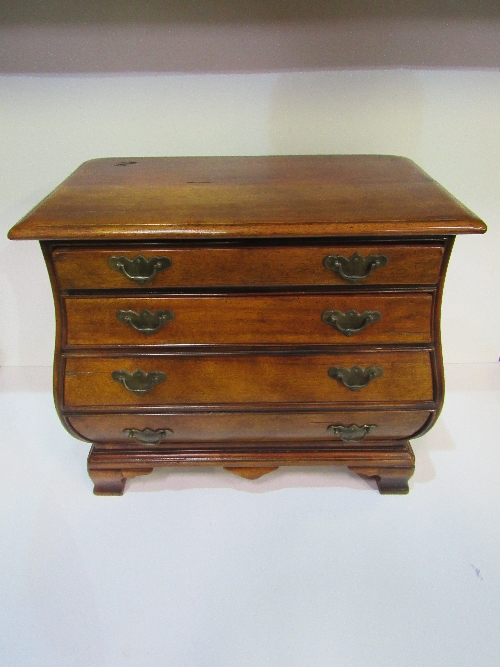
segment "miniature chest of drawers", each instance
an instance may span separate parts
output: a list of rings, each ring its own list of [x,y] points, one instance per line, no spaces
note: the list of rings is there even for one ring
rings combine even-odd
[[[398,156],[301,156],[102,159],[85,163],[9,232],[10,238],[40,240],[53,286],[57,317],[54,387],[57,410],[64,425],[74,436],[92,443],[87,466],[96,494],[121,495],[127,478],[147,474],[157,466],[218,465],[252,480],[282,465],[344,465],[359,474],[375,478],[381,493],[406,493],[415,462],[409,439],[427,431],[434,424],[443,402],[444,385],[439,326],[440,303],[446,267],[456,233],[484,233],[484,224],[409,160]]]

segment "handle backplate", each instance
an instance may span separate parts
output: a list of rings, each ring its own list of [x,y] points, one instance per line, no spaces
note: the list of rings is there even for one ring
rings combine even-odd
[[[359,390],[367,386],[372,379],[380,377],[383,375],[383,371],[382,367],[376,366],[370,366],[364,369],[356,365],[351,368],[339,367],[330,367],[328,370],[328,374],[331,378],[339,381],[347,388],[354,391]]]
[[[353,309],[344,312],[337,310],[327,310],[322,313],[322,321],[333,326],[344,335],[351,336],[361,331],[370,324],[377,322],[381,319],[381,313],[377,311],[366,311],[359,313]]]
[[[111,269],[121,273],[129,279],[140,284],[144,284],[152,280],[158,272],[168,269],[172,263],[170,259],[166,257],[155,257],[147,259],[141,255],[138,255],[131,259],[124,256],[111,256],[108,261],[108,264]]]
[[[377,429],[377,425],[364,425],[360,426],[353,424],[348,426],[340,425],[331,425],[327,427],[327,431],[340,438],[344,442],[348,443],[355,442],[362,442],[367,435]]]
[[[129,391],[138,395],[142,395],[150,391],[155,386],[166,381],[167,377],[166,374],[160,371],[153,371],[146,373],[139,369],[133,373],[122,370],[116,370],[111,373],[112,379],[120,383]]]
[[[386,255],[379,255],[371,254],[364,258],[357,251],[349,258],[339,255],[329,255],[325,257],[323,263],[326,268],[339,274],[344,280],[354,284],[368,277],[374,269],[385,266],[389,261]]]
[[[159,310],[154,313],[144,308],[140,313],[130,310],[118,310],[116,316],[119,321],[129,325],[136,330],[143,334],[150,335],[158,331],[166,323],[174,320],[175,316],[172,310]]]
[[[155,430],[147,428],[141,430],[139,429],[130,428],[123,431],[128,437],[144,445],[159,445],[163,439],[173,434],[172,429],[161,429]]]

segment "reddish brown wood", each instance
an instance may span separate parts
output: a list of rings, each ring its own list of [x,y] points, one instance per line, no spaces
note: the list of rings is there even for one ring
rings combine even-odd
[[[260,467],[253,468],[229,467],[225,467],[225,470],[249,480],[256,480],[264,475],[274,471],[278,469],[277,467]]]
[[[409,493],[408,482],[414,472],[415,467],[414,462],[414,454],[408,441],[403,441],[399,444],[405,451],[407,455],[406,464],[387,466],[382,463],[373,461],[371,465],[354,465],[347,466],[353,471],[363,477],[371,477],[375,478],[380,494],[395,494],[400,495]]]
[[[222,440],[243,447],[255,442],[272,441],[288,441],[292,447],[299,447],[306,441],[315,441],[327,445],[346,446],[340,438],[328,431],[328,427],[334,425],[375,425],[376,429],[369,433],[361,443],[353,443],[352,446],[386,444],[388,438],[403,439],[412,437],[422,428],[432,413],[425,410],[367,410],[361,411],[342,411],[320,412],[316,411],[292,412],[229,412],[150,414],[71,414],[66,418],[74,430],[83,438],[91,442],[105,443],[111,447],[137,447],[138,443],[127,435],[127,429],[142,430],[148,428],[152,430],[167,429],[173,432],[162,440],[161,447],[179,447],[179,442],[204,447],[218,446]],[[151,445],[143,445],[147,449],[156,448]]]
[[[375,478],[381,493],[406,493],[415,460],[408,441],[432,426],[443,404],[444,386],[439,324],[444,277],[455,233],[484,233],[486,226],[410,161],[392,156],[286,156],[247,158],[163,158],[89,161],[11,230],[9,237],[41,239],[57,307],[54,388],[57,410],[69,433],[94,443],[87,464],[98,495],[121,495],[127,477],[149,473],[157,466],[216,465],[251,479],[284,465],[343,465],[359,474]],[[384,255],[388,262],[354,284],[323,265],[326,255],[350,255]],[[167,256],[172,265],[144,284],[135,282],[108,266],[111,256],[133,258],[140,254],[147,258]],[[382,319],[349,338],[321,320],[323,310],[379,310]],[[176,318],[150,337],[117,320],[117,310],[173,310]],[[328,375],[329,367],[381,366],[384,374],[355,392]],[[165,372],[166,380],[143,394],[132,393],[110,376],[113,370]],[[327,426],[376,425],[361,442],[342,441]],[[165,437],[151,444],[130,439],[129,429],[165,429]]]
[[[445,390],[443,361],[441,341],[441,329],[440,325],[441,311],[441,306],[446,272],[454,243],[456,237],[451,237],[446,240],[445,250],[437,292],[435,296],[432,317],[431,326],[434,333],[434,348],[431,356],[434,376],[434,382],[435,400],[437,407],[421,434],[425,433],[432,427],[439,416],[444,403],[444,390]]]
[[[411,447],[407,441],[393,441],[385,446],[375,449],[368,447],[337,449],[316,448],[312,445],[290,451],[286,443],[276,446],[253,447],[242,450],[223,445],[216,449],[189,449],[185,446],[175,450],[156,449],[152,452],[146,452],[142,449],[115,450],[94,446],[89,454],[88,465],[92,479],[98,479],[100,471],[114,479],[123,476],[124,465],[134,466],[132,474],[151,473],[150,465],[157,467],[186,466],[221,466],[247,478],[256,478],[281,466],[327,465],[346,466],[362,476],[375,477],[381,493],[390,493],[399,494],[408,492],[407,482],[414,470],[414,455]],[[108,495],[120,495],[117,485],[116,492]],[[112,476],[110,471],[115,471],[115,477]]]
[[[94,483],[94,495],[123,495],[126,479],[138,476],[150,474],[154,468],[146,469],[94,469],[89,466],[88,469],[89,475]]]
[[[255,245],[255,241],[237,245],[229,243],[222,248],[208,241],[202,246],[195,244],[128,245],[88,248],[74,248],[54,246],[53,259],[60,287],[64,289],[99,289],[124,289],[136,291],[152,288],[226,287],[312,286],[331,286],[350,287],[349,283],[338,274],[326,268],[322,262],[328,255],[341,255],[348,258],[357,252],[363,256],[384,254],[388,259],[386,266],[375,269],[358,287],[369,285],[410,285],[417,284],[432,285],[438,283],[444,250],[443,245],[436,243],[412,243],[396,244],[367,242],[327,244],[308,246],[301,240],[288,245],[281,241],[277,244]],[[172,264],[170,268],[160,272],[146,285],[142,286],[109,267],[108,260],[115,255],[132,259],[140,254],[147,260],[158,256],[170,258]]]
[[[287,440],[277,443],[253,443],[245,448],[235,447],[232,443],[222,442],[213,447],[194,447],[186,443],[181,444],[176,448],[159,447],[147,450],[143,447],[126,448],[111,448],[95,444],[91,449],[88,460],[90,468],[98,470],[121,469],[139,470],[143,469],[149,472],[151,467],[190,466],[252,467],[273,467],[301,465],[334,465],[369,468],[412,467],[416,461],[411,447],[406,440],[390,440],[378,447],[374,447],[369,444],[352,447],[326,447],[316,442],[305,442],[300,446],[292,448]]]
[[[362,477],[373,477],[377,484],[380,493],[384,495],[403,495],[409,493],[409,489],[408,482],[414,472],[414,467],[369,467],[349,466],[350,469],[358,474]]]
[[[116,298],[74,297],[64,300],[68,321],[67,346],[107,346],[128,345],[132,346],[199,345],[272,345],[292,344],[297,345],[328,344],[358,345],[367,343],[398,344],[429,343],[431,339],[431,311],[433,295],[428,293],[387,294],[382,296],[371,294],[333,294],[324,295],[246,295],[162,297],[122,297]],[[379,311],[381,319],[349,337],[321,319],[322,313],[329,310],[349,311],[351,308],[362,314],[366,310]],[[176,317],[153,334],[142,333],[116,318],[119,310],[140,312],[144,309],[154,312],[170,309]]]
[[[108,158],[85,163],[10,232],[10,238],[37,239],[112,239],[209,237],[332,236],[374,235],[379,236],[472,233],[485,231],[484,224],[451,196],[410,160],[394,156],[337,156],[194,157],[180,158]]]
[[[302,406],[333,404],[346,407],[358,404],[393,405],[398,406],[433,401],[433,384],[430,356],[427,351],[414,350],[410,351],[340,353],[312,355],[288,354],[274,355],[162,356],[102,357],[70,356],[66,359],[64,389],[64,405],[66,410],[104,407],[116,409],[120,407],[203,406],[243,405],[248,404]],[[352,368],[357,365],[364,369],[371,366],[382,367],[384,375],[370,381],[366,387],[354,392],[327,374],[330,367]],[[134,373],[139,369],[146,373],[162,371],[168,378],[143,395],[135,394],[111,378],[113,371],[119,370]]]

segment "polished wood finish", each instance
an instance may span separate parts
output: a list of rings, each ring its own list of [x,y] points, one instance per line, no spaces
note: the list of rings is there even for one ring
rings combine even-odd
[[[161,447],[177,447],[183,442],[196,446],[209,447],[220,441],[229,441],[235,446],[245,446],[250,442],[279,441],[287,440],[293,447],[300,446],[303,441],[314,441],[331,446],[346,446],[339,437],[328,431],[330,425],[375,425],[376,429],[355,445],[386,443],[388,438],[397,440],[413,437],[423,428],[432,414],[430,410],[360,410],[321,412],[308,410],[300,412],[280,412],[258,411],[254,408],[252,412],[163,412],[159,414],[117,414],[113,413],[95,414],[68,413],[67,419],[71,427],[78,436],[91,442],[98,441],[112,447],[137,447],[137,443],[127,435],[126,430],[134,428],[140,430],[148,428],[153,430],[168,429],[173,432],[162,440]]]
[[[87,466],[97,495],[121,495],[128,477],[149,474],[154,468],[182,465],[216,465],[253,480],[283,465],[339,465],[375,480],[381,493],[406,494],[415,459],[408,439],[425,433],[435,423],[443,402],[444,390],[439,318],[445,271],[456,233],[483,233],[485,225],[408,159],[391,156],[279,156],[273,157],[104,159],[87,162],[9,232],[10,238],[41,240],[52,284],[56,308],[55,399],[61,421],[73,436],[93,443]],[[374,320],[348,336],[323,318],[325,311],[377,312]],[[380,260],[352,278],[336,271],[327,256]],[[123,315],[130,311],[143,318],[137,331]],[[159,326],[153,315],[167,313]]]
[[[64,404],[65,409],[134,406],[139,408],[183,405],[202,406],[273,404],[304,406],[325,404],[350,405],[370,403],[400,405],[433,401],[432,369],[430,355],[428,351],[413,351],[369,352],[304,355],[293,354],[243,355],[195,355],[108,357],[68,356],[65,361]],[[370,366],[381,366],[384,375],[371,380],[366,387],[353,391],[328,375],[329,368],[339,366],[349,368],[357,365],[366,368]],[[158,371],[165,373],[168,379],[144,394],[135,394],[113,379],[111,374],[116,370],[125,370],[132,373],[139,369],[146,373]]]
[[[66,347],[93,347],[127,345],[134,346],[199,345],[281,345],[342,344],[346,345],[431,343],[431,314],[433,293],[411,293],[384,295],[362,294],[353,295],[348,293],[321,295],[247,295],[162,297],[158,298],[142,297],[69,297],[65,301],[68,325]],[[349,311],[351,308],[361,313],[370,309],[380,313],[381,319],[349,337],[322,320],[322,313],[328,310]],[[154,312],[170,309],[176,317],[152,334],[144,334],[116,318],[119,310],[139,312],[145,309]]]
[[[401,244],[357,242],[353,244],[337,243],[306,245],[304,240],[286,245],[281,239],[278,243],[243,245],[236,246],[228,241],[224,247],[207,241],[203,247],[193,243],[184,243],[180,246],[163,244],[122,246],[114,245],[111,249],[54,247],[53,259],[59,287],[66,290],[83,289],[95,290],[97,284],[103,289],[143,290],[143,286],[110,269],[108,262],[112,256],[124,256],[131,259],[139,255],[147,259],[164,255],[172,261],[171,268],[158,272],[146,286],[153,288],[190,288],[296,286],[349,286],[339,274],[326,268],[322,262],[328,255],[341,255],[348,258],[357,252],[363,256],[384,254],[388,259],[387,265],[374,271],[362,281],[362,285],[435,285],[439,279],[444,253],[444,244],[418,242]]]
[[[99,481],[102,474],[105,479],[110,477],[114,486],[106,495],[122,495],[126,477],[151,473],[151,467],[200,466],[221,465],[225,468],[237,469],[239,475],[246,470],[254,479],[282,466],[330,465],[345,466],[362,477],[374,477],[381,493],[399,494],[408,492],[408,481],[414,471],[415,457],[408,441],[400,440],[389,442],[375,450],[369,446],[338,449],[319,448],[313,443],[305,443],[302,448],[291,449],[286,441],[277,446],[265,445],[234,449],[226,443],[221,443],[217,449],[190,448],[184,445],[175,450],[159,448],[152,452],[143,448],[114,450],[98,445],[93,446],[88,458],[89,474],[94,482]],[[98,488],[95,493],[102,494]]]
[[[295,236],[413,236],[484,232],[484,224],[411,161],[402,157],[369,155],[339,156],[191,157],[165,158],[106,158],[85,163],[10,232],[10,238],[45,240],[161,239],[166,238],[213,237],[252,238]]]

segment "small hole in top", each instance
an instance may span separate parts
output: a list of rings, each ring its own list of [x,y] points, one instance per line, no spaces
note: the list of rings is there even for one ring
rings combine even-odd
[[[134,164],[137,164],[137,161],[123,161],[125,162],[116,163],[115,166],[126,166]]]

